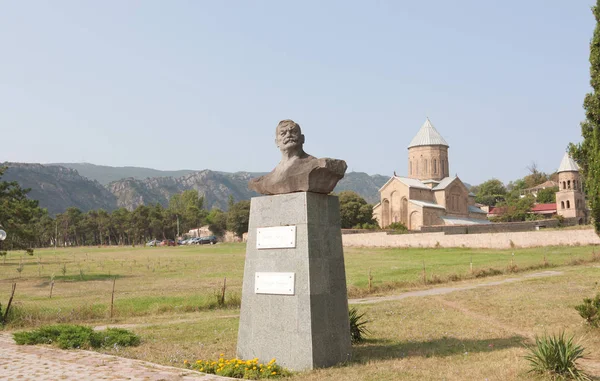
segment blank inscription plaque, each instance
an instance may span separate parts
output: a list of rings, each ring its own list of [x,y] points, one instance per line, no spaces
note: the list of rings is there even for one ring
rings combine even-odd
[[[269,294],[290,295],[294,295],[295,289],[295,273],[291,272],[255,272],[255,294]]]
[[[296,248],[296,226],[277,226],[275,227],[271,227],[257,228],[257,233],[256,248],[259,249]]]

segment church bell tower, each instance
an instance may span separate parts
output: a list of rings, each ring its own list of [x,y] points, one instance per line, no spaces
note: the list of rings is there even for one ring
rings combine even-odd
[[[556,194],[557,214],[567,218],[586,217],[586,212],[585,197],[583,192],[578,165],[566,152],[558,169],[558,174],[559,190]]]
[[[422,181],[427,180],[439,181],[449,176],[448,144],[431,123],[428,117],[425,122],[410,143],[408,149],[408,161],[409,165],[408,170],[408,177]]]

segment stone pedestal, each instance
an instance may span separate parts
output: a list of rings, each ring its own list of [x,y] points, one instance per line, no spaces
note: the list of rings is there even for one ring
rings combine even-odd
[[[338,197],[315,193],[303,192],[252,198],[251,205],[237,350],[239,359],[258,359],[265,363],[276,357],[278,364],[293,370],[303,370],[331,366],[349,360],[351,350],[346,283],[341,233]],[[256,272],[276,276],[280,273],[292,273],[295,281],[292,294],[265,294],[256,292]],[[279,248],[266,248],[264,236],[258,239],[261,248],[257,249],[257,228],[295,226],[295,246],[290,248],[280,248],[289,243],[274,244]],[[283,292],[290,290],[277,290]]]

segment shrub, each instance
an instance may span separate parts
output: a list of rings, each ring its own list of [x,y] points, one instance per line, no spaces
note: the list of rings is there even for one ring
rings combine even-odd
[[[546,374],[555,379],[591,380],[587,375],[577,368],[575,361],[583,357],[584,352],[584,348],[580,345],[573,342],[573,337],[565,338],[564,331],[557,336],[549,336],[545,335],[541,338],[536,336],[535,341],[535,346],[529,348],[529,353],[524,357],[531,365],[530,373]]]
[[[365,313],[359,313],[355,306],[349,309],[350,332],[351,336],[351,343],[359,343],[364,341],[364,337],[370,333],[366,326],[368,322],[364,317]]]
[[[91,337],[91,341],[92,347],[97,348],[121,347],[134,346],[138,346],[140,343],[140,338],[135,334],[125,329],[115,328],[108,328],[103,331],[95,331]]]
[[[584,298],[583,303],[574,307],[579,313],[581,317],[585,319],[587,323],[594,327],[600,327],[600,293],[598,293],[593,299],[589,298]]]
[[[15,342],[20,345],[50,344],[54,344],[63,349],[82,348],[106,348],[116,346],[135,346],[139,345],[140,341],[139,337],[131,332],[123,329],[110,328],[104,331],[94,331],[89,327],[77,325],[61,324],[56,325],[46,326],[35,330],[19,332],[13,334]]]
[[[502,270],[491,268],[487,269],[481,269],[474,272],[474,276],[477,278],[499,275],[503,274]]]
[[[225,359],[222,353],[218,361],[204,360],[198,360],[192,364],[185,360],[184,365],[195,370],[209,374],[214,374],[227,377],[250,379],[271,379],[290,376],[291,372],[277,364],[275,358],[266,364],[259,363],[258,359],[249,360],[233,359]]]
[[[395,222],[389,225],[388,225],[387,229],[393,230],[399,232],[407,232],[408,230],[408,229],[403,223],[399,222]]]

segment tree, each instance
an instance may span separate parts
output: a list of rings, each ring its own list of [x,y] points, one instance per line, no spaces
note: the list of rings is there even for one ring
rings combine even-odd
[[[374,224],[375,222],[373,218],[373,209],[372,205],[368,204],[364,198],[352,191],[341,191],[338,196],[340,205],[341,228],[351,228],[365,225]]]
[[[499,203],[497,206],[503,213],[499,216],[494,218],[495,221],[500,222],[512,222],[523,221],[527,220],[529,213],[531,209],[535,203],[535,198],[531,195],[526,195],[525,197],[507,198],[507,200]]]
[[[491,179],[476,187],[476,196],[475,201],[481,204],[490,206],[494,206],[505,199],[507,193],[507,189],[501,181],[497,179]]]
[[[216,208],[211,210],[206,219],[210,230],[215,236],[222,237],[227,229],[227,213],[226,213],[219,209]]]
[[[32,200],[27,198],[28,189],[24,189],[16,182],[0,181],[0,225],[7,233],[7,239],[0,244],[9,249],[23,249],[32,247],[36,240],[35,221],[43,216],[44,210],[39,207],[37,200]],[[5,170],[5,168],[0,168],[0,180]]]
[[[542,189],[537,192],[536,202],[540,203],[555,203],[556,201],[556,192],[558,192],[558,187],[551,187],[549,188]]]
[[[592,11],[596,21],[596,25],[590,45],[590,84],[593,90],[585,96],[584,103],[586,118],[581,124],[581,129],[583,140],[580,144],[569,144],[569,150],[571,155],[578,164],[585,179],[585,191],[588,198],[596,234],[600,234],[600,0],[597,0],[596,6],[592,7]]]
[[[185,231],[202,226],[205,222],[207,214],[206,210],[203,210],[204,198],[199,196],[198,191],[194,190],[187,190],[182,193],[174,195],[170,198],[168,210],[173,214],[175,214],[175,218],[179,217],[180,223],[180,231]]]
[[[235,234],[240,238],[242,238],[244,233],[248,232],[249,219],[250,209],[250,200],[244,200],[234,204],[229,208],[227,215],[227,230],[231,231]]]

